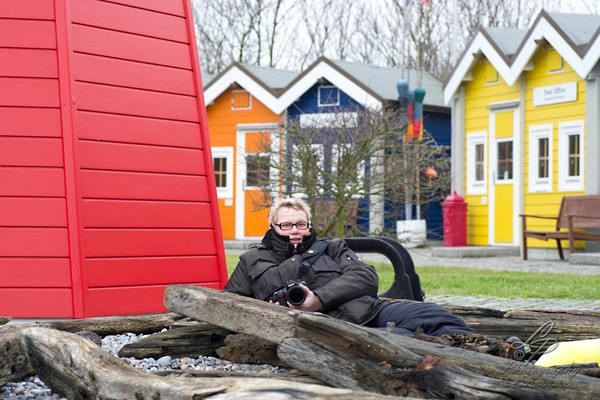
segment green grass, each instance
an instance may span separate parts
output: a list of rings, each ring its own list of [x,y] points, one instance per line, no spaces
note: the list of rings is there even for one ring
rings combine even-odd
[[[540,298],[600,300],[600,276],[594,275],[583,275],[504,271],[496,271],[466,268],[429,266],[427,267],[417,267],[416,270],[420,278],[422,288],[426,295],[454,295],[477,296],[513,298]],[[373,263],[380,278],[380,292],[384,291],[391,286],[394,279],[394,272],[391,264],[381,263]],[[226,255],[229,275],[233,271],[238,261],[238,255]]]

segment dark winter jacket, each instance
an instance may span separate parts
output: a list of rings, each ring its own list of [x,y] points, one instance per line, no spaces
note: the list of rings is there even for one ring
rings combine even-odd
[[[339,319],[363,325],[369,322],[380,312],[383,302],[377,299],[378,277],[374,267],[363,262],[348,247],[343,239],[335,239],[330,241],[325,252],[316,260],[302,277],[307,287],[317,295],[321,301],[323,308],[322,312]],[[240,256],[240,261],[223,290],[267,301],[271,300],[274,292],[286,286],[287,281],[297,279],[302,260],[302,255],[308,255],[307,251],[316,240],[316,236],[312,228],[309,235],[304,236],[303,241],[296,249],[289,242],[289,237],[280,235],[270,228],[259,246],[248,251]]]

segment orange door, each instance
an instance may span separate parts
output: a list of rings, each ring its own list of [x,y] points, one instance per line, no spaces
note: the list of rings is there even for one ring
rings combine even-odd
[[[261,158],[270,156],[260,152],[265,145],[270,145],[271,131],[238,131],[238,147],[240,155],[237,168],[241,178],[240,192],[238,194],[238,199],[243,201],[236,204],[237,209],[236,230],[238,237],[262,237],[269,228],[268,217],[269,210],[268,203],[271,193],[265,193],[259,186],[259,180],[269,175],[269,170],[260,162]]]

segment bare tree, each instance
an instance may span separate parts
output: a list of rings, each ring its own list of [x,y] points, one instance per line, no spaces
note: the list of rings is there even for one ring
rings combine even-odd
[[[342,237],[349,234],[368,234],[366,227],[357,225],[356,216],[360,214],[364,215],[373,204],[368,204],[367,198],[379,197],[390,205],[397,205],[397,213],[391,217],[399,220],[405,202],[425,204],[438,199],[430,194],[445,181],[450,179],[449,175],[442,175],[435,181],[424,178],[423,171],[428,167],[434,168],[444,163],[445,151],[427,135],[418,142],[404,139],[403,117],[395,109],[373,110],[356,108],[352,110],[337,110],[333,113],[307,115],[298,120],[283,124],[276,143],[266,142],[257,143],[262,155],[251,162],[262,165],[254,169],[259,172],[258,185],[264,194],[261,202],[255,207],[268,207],[271,196],[300,196],[307,199],[313,211],[315,221],[320,222],[318,235]],[[419,197],[406,199],[406,186],[413,187],[412,193],[420,193]],[[377,164],[383,165],[383,174],[375,174]]]

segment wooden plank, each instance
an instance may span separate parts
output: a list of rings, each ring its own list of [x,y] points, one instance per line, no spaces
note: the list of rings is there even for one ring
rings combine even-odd
[[[206,177],[197,176],[175,175],[143,173],[83,170],[81,174],[80,187],[82,198],[115,199],[163,200],[195,201],[208,201],[208,186]]]
[[[170,173],[192,175],[206,175],[206,169],[204,163],[205,158],[202,150],[129,144],[113,143],[83,140],[79,142],[81,168],[92,169],[149,172]]]
[[[83,225],[87,228],[104,228],[108,227],[139,228],[212,228],[211,208],[209,203],[193,202],[168,202],[146,201],[102,200],[84,200],[81,204]]]
[[[49,78],[58,78],[57,55],[55,50],[29,49],[18,49],[0,48],[0,60],[3,60],[0,64],[0,76],[9,77],[26,77]]]
[[[140,8],[179,16],[185,16],[183,5],[183,1],[170,1],[166,2],[163,0],[113,0],[114,3],[122,4]]]
[[[171,285],[166,288],[164,295],[164,304],[171,311],[216,325],[235,332],[249,334],[274,343],[280,343],[284,338],[295,337],[295,322],[300,312],[288,308],[270,304],[260,300],[208,288],[185,285]]]
[[[200,149],[204,147],[198,123],[162,120],[150,118],[128,116],[78,111],[78,121],[80,138],[85,139],[144,144],[165,145]]]
[[[65,288],[0,288],[0,314],[4,315],[8,315],[14,318],[73,318],[72,306],[71,289]]]
[[[66,202],[64,198],[41,198],[19,197],[0,197],[0,226],[9,227],[66,227],[67,222],[66,211]]]
[[[69,258],[2,258],[0,261],[0,271],[2,271],[2,278],[0,282],[0,286],[16,288],[23,287],[29,288],[40,287],[71,287],[70,267]]]
[[[84,253],[86,257],[123,257],[154,256],[216,255],[216,245],[213,230],[173,230],[157,229],[153,230],[143,229],[85,229],[84,234],[85,249]]]
[[[165,284],[196,282],[215,282],[220,280],[218,268],[218,261],[216,256],[191,256],[187,257],[150,257],[128,258],[100,258],[88,259],[84,262],[87,280],[89,288],[104,287]]]
[[[73,51],[78,52],[99,55],[154,64],[186,69],[191,70],[192,66],[189,53],[190,49],[188,44],[172,42],[130,34],[74,24],[72,27]]]
[[[21,0],[3,0],[0,10],[0,18],[31,19],[47,19],[51,20],[54,19],[54,0],[29,0],[25,1]]]
[[[0,256],[19,257],[68,257],[68,234],[67,229],[61,228],[12,228],[0,227]]]
[[[88,290],[86,317],[93,317],[113,315],[123,315],[162,312],[168,311],[163,304],[163,298],[167,285],[154,285],[150,286],[134,286],[110,288],[92,288]],[[196,283],[206,287],[215,288],[220,284],[218,283]]]
[[[123,88],[98,85],[78,82],[74,85],[77,98],[77,109],[81,110],[140,116],[182,121],[199,122],[197,103],[197,99],[193,97]]]
[[[22,166],[45,167],[63,167],[63,157],[62,140],[59,138],[34,138],[12,137],[0,137],[0,163],[4,166]]]
[[[12,167],[4,167],[0,169],[0,196],[40,196],[65,197],[64,176],[63,168],[34,168]]]
[[[0,136],[25,136],[48,137],[61,137],[62,133],[61,128],[60,109],[37,108],[0,107]]]
[[[60,394],[70,399],[83,398],[94,398],[119,400],[140,399],[155,399],[188,400],[210,398],[214,394],[221,398],[250,398],[255,399],[278,398],[293,398],[299,400],[366,400],[385,399],[376,394],[332,388],[326,386],[278,379],[250,378],[200,378],[169,376],[165,377],[146,373],[131,367],[117,357],[109,355],[90,341],[77,335],[39,327],[23,329],[22,338],[26,352],[41,379]]]
[[[58,81],[53,79],[6,78],[0,77],[0,106],[16,106],[39,107],[60,107],[59,98]]]
[[[3,18],[0,22],[0,47],[25,48],[52,49],[56,49],[56,35],[54,21],[39,21],[16,19],[12,20]]]
[[[186,30],[186,22],[185,18],[180,17],[112,3],[87,0],[79,0],[72,3],[71,9],[73,22],[79,24],[86,25],[151,37],[180,42],[189,43]]]
[[[74,65],[73,73],[76,80],[81,81],[155,91],[195,96],[196,91],[192,72],[188,70],[142,63],[84,54],[76,53],[72,57]]]

